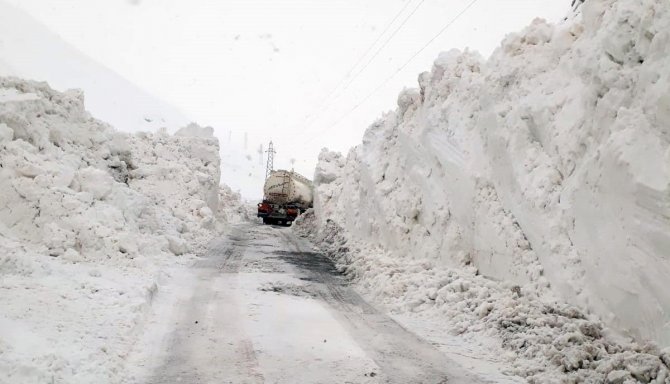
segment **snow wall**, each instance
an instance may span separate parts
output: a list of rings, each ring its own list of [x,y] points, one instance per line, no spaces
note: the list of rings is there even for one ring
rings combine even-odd
[[[219,183],[219,146],[210,129],[191,125],[170,136],[164,132],[124,134],[93,118],[84,109],[83,95],[80,91],[56,92],[43,83],[0,77],[0,268],[0,383],[28,383],[65,382],[69,383],[122,382],[129,371],[127,358],[144,327],[152,298],[162,289],[160,281],[172,265],[187,264],[225,224],[244,215],[238,195]]]
[[[366,130],[362,144],[352,149],[347,156],[323,150],[315,174],[315,212],[321,224],[330,219],[343,228],[349,237],[386,249],[398,258],[425,259],[451,267],[474,265],[484,277],[509,281],[580,306],[622,333],[670,346],[670,292],[667,288],[670,261],[670,4],[661,0],[589,0],[559,26],[536,20],[520,33],[509,35],[487,61],[473,51],[441,53],[431,71],[419,75],[419,88],[401,92],[396,111],[387,113]]]
[[[170,136],[165,133],[129,135],[117,132],[107,125],[90,117],[83,107],[83,94],[75,90],[62,94],[52,90],[43,83],[28,82],[12,78],[0,78],[0,135],[2,139],[0,181],[3,192],[0,198],[0,233],[14,240],[46,246],[50,255],[90,258],[117,257],[119,252],[129,257],[146,252],[156,253],[164,250],[179,254],[189,252],[187,244],[203,233],[199,227],[213,227],[218,208],[219,176],[218,141],[213,137]],[[177,133],[184,135],[194,129],[186,127]]]

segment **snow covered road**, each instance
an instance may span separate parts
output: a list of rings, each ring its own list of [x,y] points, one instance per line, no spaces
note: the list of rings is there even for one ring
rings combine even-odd
[[[147,333],[138,342],[135,355],[130,360],[133,369],[131,382],[146,382],[154,384],[185,383],[473,383],[481,381],[467,373],[428,343],[406,330],[385,314],[369,304],[354,291],[326,257],[313,251],[310,244],[294,235],[288,228],[263,226],[255,223],[244,223],[235,227],[227,237],[213,243],[208,254],[200,259],[187,271],[174,271],[159,290],[164,293],[156,298]]]

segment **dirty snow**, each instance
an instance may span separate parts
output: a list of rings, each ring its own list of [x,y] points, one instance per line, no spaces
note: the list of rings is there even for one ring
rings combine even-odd
[[[537,19],[521,33],[510,34],[488,60],[471,51],[449,51],[439,56],[431,71],[419,75],[419,88],[401,92],[397,110],[385,114],[366,131],[361,144],[345,155],[322,151],[315,175],[315,213],[321,241],[337,236],[328,248],[360,285],[397,312],[444,319],[447,329],[476,341],[482,333],[497,340],[499,349],[508,352],[512,373],[536,382],[586,381],[591,382],[625,382],[633,378],[643,382],[667,380],[668,354],[659,350],[670,345],[670,292],[665,288],[670,269],[670,131],[670,83],[670,6],[665,1],[597,0],[585,2],[559,26]]]

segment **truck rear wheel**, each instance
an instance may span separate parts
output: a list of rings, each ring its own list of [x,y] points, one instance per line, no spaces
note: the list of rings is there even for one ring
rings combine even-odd
[[[263,217],[262,219],[264,224],[271,224],[271,219],[266,217]]]

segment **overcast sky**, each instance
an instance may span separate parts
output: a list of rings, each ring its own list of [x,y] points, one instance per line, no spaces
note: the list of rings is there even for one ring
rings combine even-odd
[[[84,53],[157,96],[177,107],[200,124],[213,126],[220,137],[248,135],[249,149],[273,139],[276,145],[278,166],[288,168],[291,157],[296,159],[295,168],[311,177],[318,152],[323,146],[342,152],[359,143],[365,128],[385,111],[394,108],[398,93],[404,87],[415,87],[418,73],[429,69],[440,51],[469,47],[487,56],[495,49],[506,33],[521,29],[537,16],[557,22],[569,11],[569,0],[477,0],[473,5],[471,0],[186,0],[8,0],[13,4],[25,10]],[[348,113],[466,8],[465,12],[403,70],[356,110]],[[378,38],[380,40],[365,58],[359,59]],[[360,65],[343,81],[358,60]],[[380,39],[381,34],[396,16],[395,21]],[[338,84],[342,86],[327,99]],[[375,60],[369,59],[378,50]]]

